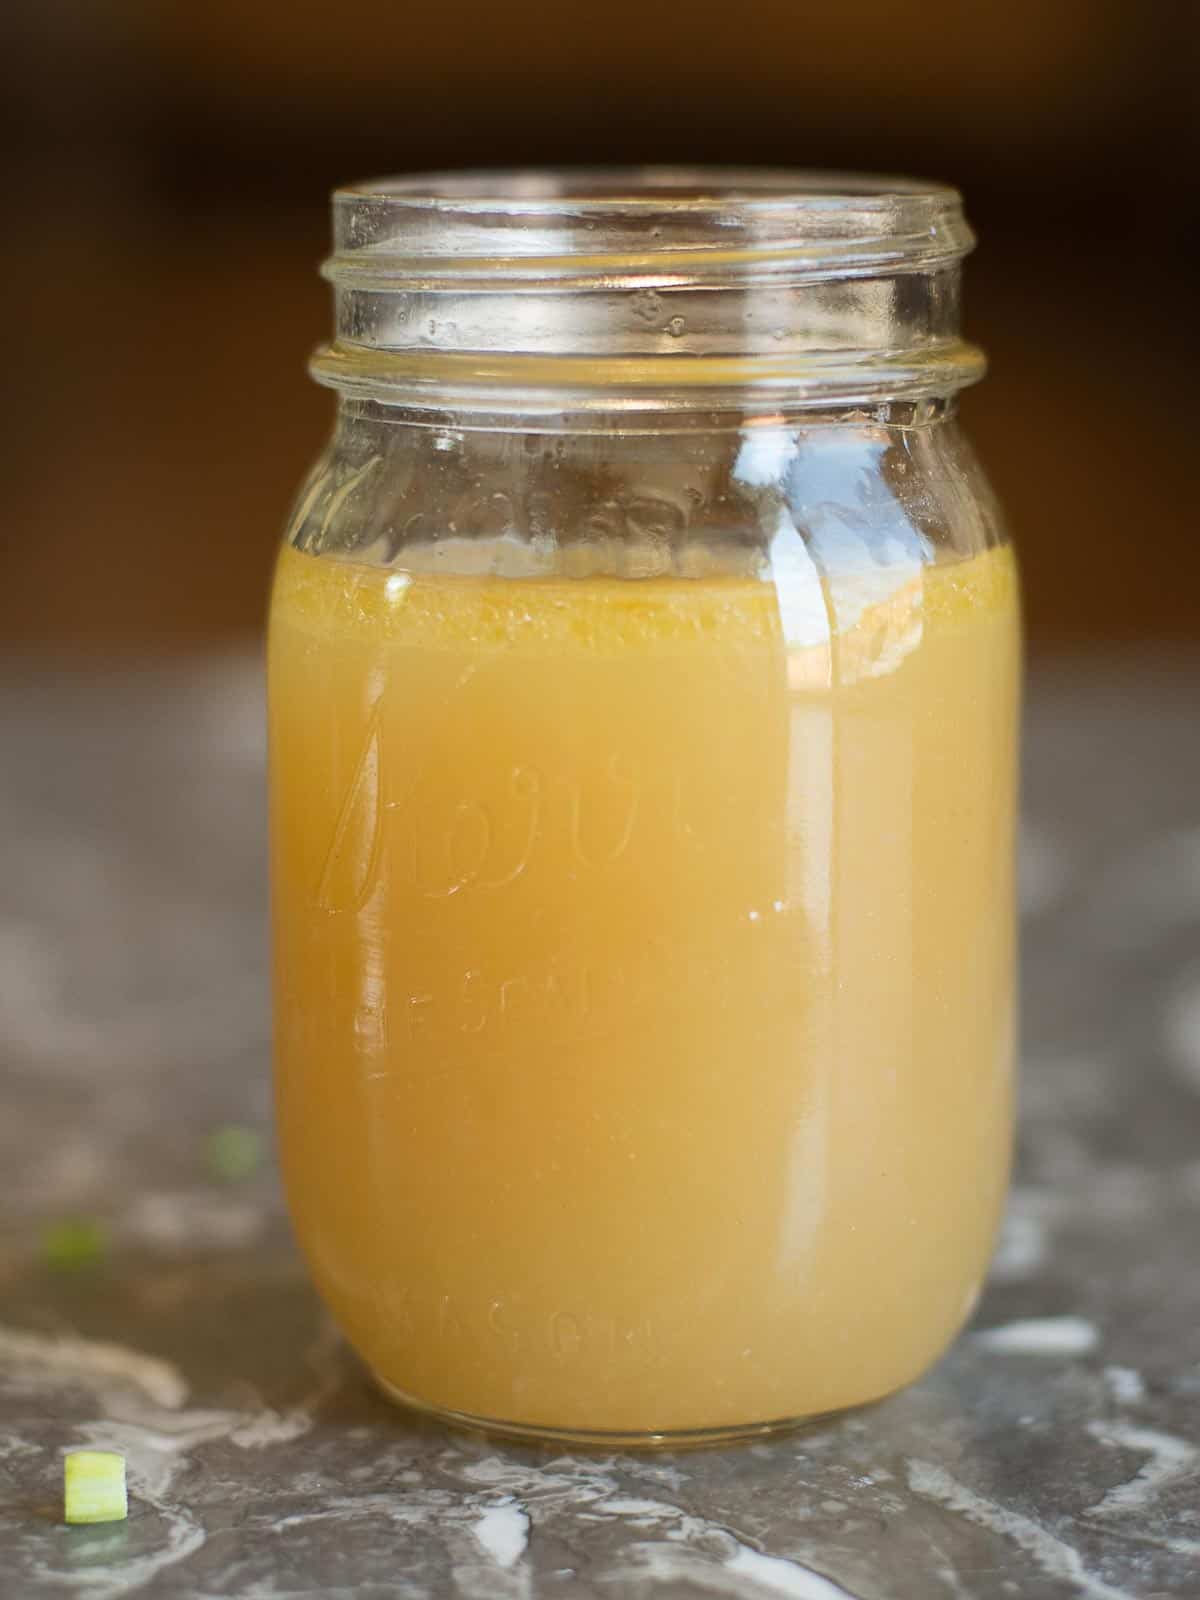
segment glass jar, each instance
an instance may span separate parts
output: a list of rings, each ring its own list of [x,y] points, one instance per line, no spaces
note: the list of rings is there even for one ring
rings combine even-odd
[[[1013,1052],[1013,835],[1019,651],[1015,568],[994,503],[955,418],[955,391],[981,376],[981,356],[958,337],[959,263],[972,242],[956,192],[925,183],[778,172],[637,171],[437,176],[352,186],[334,198],[336,339],[314,357],[313,375],[339,393],[334,437],[301,491],[278,566],[269,639],[278,1131],[291,1212],[319,1291],[385,1390],[424,1411],[517,1434],[622,1442],[737,1437],[877,1398],[918,1376],[960,1328],[979,1292],[1008,1178]]]

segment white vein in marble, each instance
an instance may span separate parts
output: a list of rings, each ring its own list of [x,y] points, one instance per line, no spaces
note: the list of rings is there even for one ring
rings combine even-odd
[[[1129,1590],[1112,1586],[1086,1571],[1078,1551],[1032,1518],[996,1504],[959,1483],[943,1467],[915,1459],[909,1462],[909,1485],[915,1492],[941,1504],[949,1510],[1011,1541],[1027,1553],[1047,1575],[1073,1585],[1081,1600],[1134,1600]]]
[[[1099,1332],[1093,1323],[1079,1316],[1065,1316],[1025,1319],[977,1332],[974,1336],[976,1342],[993,1351],[1044,1356],[1068,1356],[1085,1354],[1095,1349],[1099,1342]]]

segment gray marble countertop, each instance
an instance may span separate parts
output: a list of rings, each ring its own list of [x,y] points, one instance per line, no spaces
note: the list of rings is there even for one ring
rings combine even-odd
[[[269,1127],[261,707],[257,664],[239,658],[183,669],[55,678],[8,663],[0,695],[0,1595],[268,1600],[446,1596],[474,1600],[735,1596],[753,1600],[1117,1600],[1200,1595],[1200,665],[1101,660],[1041,671],[1031,682],[1024,885],[1024,1106],[1018,1178],[991,1282],[970,1330],[924,1382],[884,1404],[768,1443],[663,1456],[561,1454],[451,1434],[386,1406],[326,1326],[289,1239],[271,1163],[238,1183],[215,1179],[205,1162],[205,1136],[226,1124]],[[61,1453],[90,1443],[126,1454],[132,1497],[128,1522],[80,1529],[61,1525]],[[74,1215],[103,1220],[109,1241],[101,1261],[70,1268],[47,1259],[45,1228]]]

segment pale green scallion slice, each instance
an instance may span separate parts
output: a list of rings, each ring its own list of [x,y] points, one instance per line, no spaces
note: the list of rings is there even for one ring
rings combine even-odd
[[[220,1181],[231,1183],[240,1182],[254,1175],[262,1163],[262,1137],[252,1128],[236,1124],[218,1129],[210,1135],[206,1142],[206,1161],[211,1176]]]
[[[70,1524],[87,1524],[123,1520],[128,1514],[125,1458],[118,1453],[105,1451],[79,1450],[66,1454],[64,1462],[64,1501],[65,1521]]]
[[[44,1259],[51,1268],[62,1271],[73,1271],[98,1266],[105,1259],[109,1244],[107,1231],[101,1222],[84,1217],[59,1219],[44,1229],[42,1241]]]

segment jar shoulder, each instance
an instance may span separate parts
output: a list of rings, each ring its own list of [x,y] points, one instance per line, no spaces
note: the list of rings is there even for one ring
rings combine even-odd
[[[833,571],[851,565],[931,564],[967,558],[1007,542],[1006,526],[995,494],[955,414],[915,424],[855,415],[800,425],[750,419],[744,426],[706,430],[548,432],[413,425],[373,415],[344,414],[297,495],[285,532],[286,543],[309,554],[339,556],[372,565],[515,576],[704,576],[708,571],[762,576],[797,539],[817,567]]]

